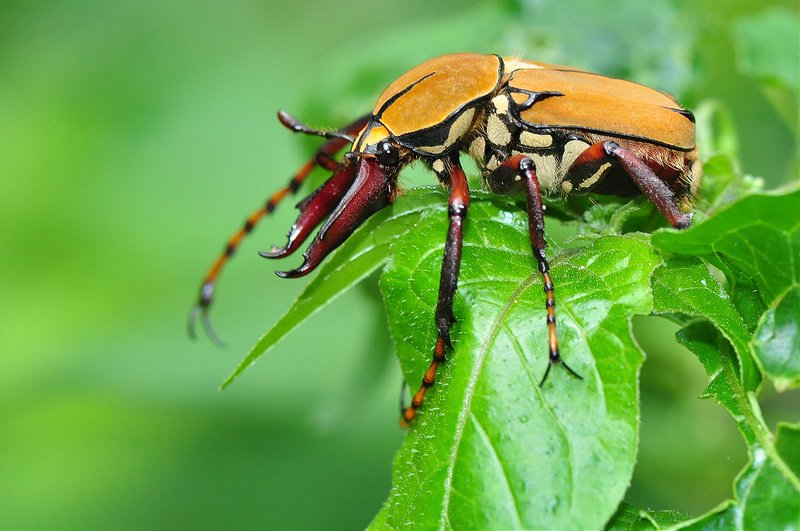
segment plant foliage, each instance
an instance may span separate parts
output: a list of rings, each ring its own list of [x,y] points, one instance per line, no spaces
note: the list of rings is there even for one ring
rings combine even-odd
[[[596,205],[564,227],[577,229],[561,242],[552,241],[549,250],[558,296],[559,334],[564,354],[583,381],[556,369],[541,388],[538,384],[547,363],[542,284],[530,253],[525,213],[515,203],[476,192],[467,222],[463,264],[455,306],[454,349],[395,459],[393,488],[373,528],[469,528],[491,527],[598,528],[609,522],[610,527],[713,526],[721,523],[746,529],[748,522],[768,521],[783,529],[797,523],[800,497],[797,457],[798,427],[783,423],[774,435],[761,418],[757,397],[766,377],[781,389],[798,386],[798,280],[800,276],[800,191],[749,195],[682,233],[663,228],[652,235],[640,232],[612,233],[627,222],[619,213],[649,210],[647,206]],[[638,372],[644,357],[630,334],[631,315],[664,314],[683,324],[677,339],[695,353],[710,378],[705,395],[718,401],[735,418],[749,449],[751,462],[736,480],[734,497],[700,518],[688,519],[671,512],[652,513],[621,504],[632,473],[638,442]],[[286,315],[257,344],[230,380],[312,313],[379,267],[391,334],[407,381],[416,382],[427,367],[436,333],[433,319],[446,223],[445,193],[435,189],[416,189],[366,224],[325,266]],[[569,217],[567,205],[554,204],[550,207]]]
[[[766,384],[784,392],[800,386],[800,190],[761,193],[759,180],[739,174],[736,136],[729,116],[714,101],[698,105],[698,131],[706,146],[705,175],[695,224],[687,230],[657,229],[658,213],[644,201],[606,200],[600,203],[561,199],[548,201],[548,251],[556,293],[559,338],[563,357],[583,378],[578,380],[556,366],[543,386],[538,386],[547,365],[545,312],[541,281],[531,253],[524,207],[510,199],[475,191],[466,224],[462,267],[455,304],[454,346],[394,460],[392,489],[371,528],[746,529],[799,529],[800,517],[800,426],[781,421],[773,431],[762,418],[758,399]],[[639,444],[639,371],[645,357],[631,334],[631,317],[654,314],[665,316],[681,325],[676,340],[694,354],[709,378],[702,398],[713,398],[733,417],[747,446],[749,461],[734,481],[731,498],[698,516],[639,508],[624,502]],[[391,207],[370,219],[325,264],[284,317],[261,338],[224,386],[309,316],[374,271],[378,271],[390,331],[405,379],[415,388],[429,364],[436,335],[434,316],[447,223],[445,191],[426,188],[410,190]],[[762,58],[756,32],[745,23],[738,29],[751,69],[768,78],[775,66]],[[785,110],[784,99],[778,97],[775,109]]]

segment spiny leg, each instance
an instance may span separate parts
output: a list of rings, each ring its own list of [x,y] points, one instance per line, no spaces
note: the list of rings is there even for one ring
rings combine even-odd
[[[222,344],[211,323],[208,312],[214,297],[216,283],[223,266],[233,255],[245,236],[251,232],[259,221],[274,210],[277,205],[290,193],[295,193],[306,178],[316,166],[320,166],[329,171],[337,170],[339,163],[332,157],[339,151],[352,141],[352,135],[360,131],[369,119],[369,115],[364,116],[346,126],[339,132],[324,133],[302,126],[287,114],[281,111],[278,115],[280,122],[293,131],[325,136],[329,139],[322,144],[315,154],[291,179],[287,185],[272,195],[262,207],[252,213],[246,220],[244,224],[228,241],[224,249],[207,273],[201,285],[198,301],[191,311],[188,322],[188,333],[193,339],[196,335],[195,330],[196,319],[200,317],[207,334],[218,345]]]
[[[641,192],[651,201],[674,228],[680,229],[687,228],[691,223],[692,215],[682,211],[674,193],[664,181],[642,160],[635,154],[611,140],[596,142],[585,150],[572,164],[567,172],[570,188],[579,192],[589,192],[600,184],[612,164],[621,168]]]
[[[433,353],[433,359],[423,378],[421,386],[403,413],[402,423],[406,424],[410,423],[423,403],[425,394],[434,383],[439,365],[445,361],[445,348],[451,348],[450,327],[455,320],[452,309],[453,299],[456,289],[461,260],[463,237],[463,223],[469,207],[469,191],[466,177],[457,159],[449,161],[449,175],[445,174],[444,177],[449,186],[449,206],[448,210],[450,222],[444,252],[435,318],[438,334]]]
[[[602,144],[605,152],[619,162],[637,186],[657,208],[674,228],[679,229],[687,228],[691,224],[692,216],[682,211],[674,194],[662,179],[658,177],[648,165],[630,151],[613,141],[607,141]]]
[[[549,354],[548,365],[539,385],[543,386],[553,365],[560,364],[572,375],[579,379],[583,378],[569,367],[560,356],[556,327],[554,287],[550,274],[550,267],[546,257],[546,242],[544,236],[544,211],[539,184],[533,161],[528,156],[518,155],[506,160],[494,172],[516,172],[524,181],[527,200],[530,240],[533,253],[538,263],[540,273],[543,280],[543,288],[546,295],[546,302],[548,333],[548,348]]]
[[[344,162],[325,183],[295,206],[301,211],[287,234],[287,243],[282,247],[272,246],[271,251],[258,251],[262,257],[274,259],[292,255],[322,221],[334,211],[353,184],[356,177],[357,165],[351,162]]]

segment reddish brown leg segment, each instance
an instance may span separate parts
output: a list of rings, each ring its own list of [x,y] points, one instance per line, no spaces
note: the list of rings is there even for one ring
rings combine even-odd
[[[687,228],[691,223],[692,216],[681,210],[673,192],[642,160],[625,148],[612,141],[607,141],[602,145],[609,156],[616,158],[637,186],[666,218],[673,227],[679,229]]]
[[[289,232],[287,238],[287,244],[281,248],[273,246],[269,252],[259,251],[260,255],[267,258],[281,258],[291,255],[307,238],[311,233],[336,207],[353,184],[356,174],[356,164],[350,163],[342,166],[318,189],[296,206],[301,212]]]
[[[433,359],[423,378],[421,386],[412,399],[410,406],[405,409],[402,421],[406,424],[410,423],[423,403],[425,394],[435,381],[437,368],[445,359],[445,347],[451,347],[450,328],[455,320],[452,309],[453,299],[456,289],[461,260],[463,237],[463,223],[469,207],[469,191],[466,176],[456,159],[449,173],[449,206],[448,210],[450,221],[444,252],[436,313],[437,339],[433,352]]]
[[[340,245],[369,217],[392,202],[396,191],[396,172],[390,172],[380,166],[373,158],[363,158],[349,164],[339,172],[349,171],[352,167],[355,174],[354,181],[320,229],[303,255],[304,261],[302,265],[294,270],[276,272],[281,278],[295,278],[309,274],[321,263],[323,259]]]
[[[540,382],[540,386],[544,384],[553,365],[560,364],[572,375],[580,379],[583,378],[567,365],[560,356],[556,328],[554,286],[549,273],[550,269],[545,250],[546,244],[544,236],[544,210],[541,197],[541,193],[534,165],[531,159],[523,155],[518,155],[505,161],[496,171],[515,171],[524,179],[526,187],[530,239],[533,253],[538,263],[543,282],[543,286],[546,297],[546,307],[547,313],[549,362],[545,372]]]
[[[201,286],[198,299],[189,316],[188,329],[190,337],[195,337],[195,322],[199,316],[208,335],[217,345],[222,343],[212,326],[208,316],[208,310],[213,300],[217,279],[224,265],[233,255],[245,236],[251,232],[259,221],[274,210],[277,205],[290,193],[295,193],[312,170],[318,165],[329,170],[338,169],[338,163],[332,157],[353,139],[347,137],[360,131],[369,119],[369,115],[360,118],[338,132],[325,133],[316,131],[300,125],[285,113],[279,112],[279,120],[287,127],[294,131],[325,136],[329,138],[317,151],[314,156],[292,177],[287,186],[274,193],[263,206],[250,215],[242,227],[228,241],[223,252],[217,259],[207,273]]]

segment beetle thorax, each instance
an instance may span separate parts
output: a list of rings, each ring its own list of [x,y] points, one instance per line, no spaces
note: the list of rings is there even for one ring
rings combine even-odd
[[[491,175],[505,160],[516,155],[523,154],[531,158],[535,165],[540,186],[545,191],[565,191],[562,186],[570,166],[591,144],[580,136],[557,129],[542,129],[533,131],[519,126],[510,109],[516,104],[507,92],[502,92],[493,98],[480,118],[480,124],[476,127],[465,148],[476,161],[487,181],[488,188],[497,193],[513,193],[522,190],[522,184],[518,175],[513,175],[517,183],[497,181],[502,178],[497,175]]]
[[[421,157],[435,158],[460,147],[465,137],[470,135],[482,108],[499,87],[503,71],[502,60],[496,55],[454,54],[429,60],[409,70],[388,87],[380,97],[372,114],[372,122],[385,128],[394,141]]]

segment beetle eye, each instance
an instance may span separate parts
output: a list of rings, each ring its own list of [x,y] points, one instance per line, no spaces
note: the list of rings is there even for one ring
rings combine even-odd
[[[388,140],[382,140],[376,147],[376,159],[379,164],[383,166],[396,166],[399,162],[399,152],[396,146]]]

